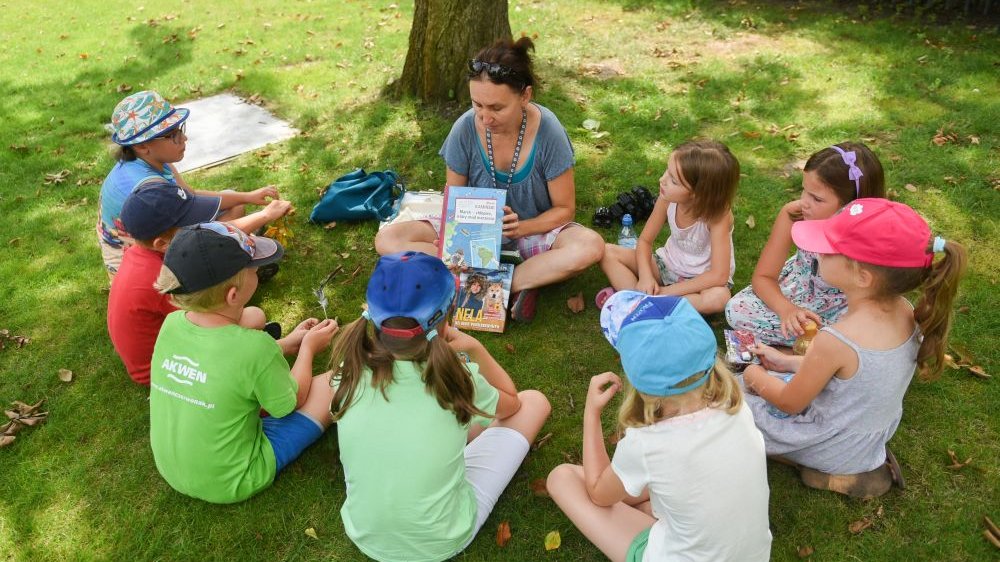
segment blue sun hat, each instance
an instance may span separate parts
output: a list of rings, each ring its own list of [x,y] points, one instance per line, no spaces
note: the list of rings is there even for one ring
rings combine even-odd
[[[162,135],[183,123],[189,117],[189,109],[175,108],[158,93],[150,90],[129,95],[116,105],[112,117],[112,126],[113,130],[112,141],[123,146],[130,146],[142,143]]]
[[[629,381],[638,391],[651,396],[669,396],[685,393],[698,387],[706,382],[716,359],[717,348],[714,334],[702,317],[685,298],[670,296],[652,296],[636,291],[618,291],[607,300],[601,311],[601,329],[606,338],[620,354],[622,366]],[[677,385],[695,375],[704,373],[698,379],[684,386]]]

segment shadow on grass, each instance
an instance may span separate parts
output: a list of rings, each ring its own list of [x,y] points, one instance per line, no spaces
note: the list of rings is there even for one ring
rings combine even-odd
[[[231,549],[209,555],[224,558],[253,551],[262,557],[283,558],[318,550],[287,539],[286,527],[309,519],[334,545],[355,552],[340,532],[336,511],[344,495],[333,435],[327,436],[260,497],[240,506],[210,506],[172,492],[158,476],[148,446],[145,391],[129,384],[104,335],[103,276],[91,229],[98,187],[110,161],[82,170],[74,158],[105,138],[101,125],[122,95],[113,90],[118,83],[138,84],[162,69],[191,60],[189,43],[162,45],[161,35],[183,29],[137,27],[129,35],[142,46],[138,57],[112,70],[86,69],[67,86],[59,81],[23,89],[0,81],[0,108],[23,149],[11,150],[18,169],[0,170],[11,189],[0,202],[4,215],[28,219],[46,238],[7,247],[3,279],[30,278],[34,288],[0,287],[0,317],[10,319],[4,304],[18,298],[22,310],[52,309],[55,316],[39,324],[22,311],[12,319],[32,327],[33,342],[63,359],[83,348],[81,378],[70,388],[26,375],[52,358],[0,355],[0,367],[19,376],[18,391],[51,398],[53,420],[6,451],[0,515],[23,559],[38,555],[116,559],[205,556],[204,544]],[[588,224],[591,211],[636,182],[655,187],[670,147],[698,135],[729,130],[736,136],[724,136],[748,171],[738,202],[773,214],[791,195],[783,190],[796,179],[777,179],[781,170],[760,168],[756,160],[790,162],[832,141],[866,137],[890,168],[890,186],[934,181],[942,175],[964,178],[935,196],[971,218],[968,228],[984,240],[996,234],[996,224],[973,219],[1000,215],[996,197],[967,156],[971,146],[934,147],[928,142],[941,124],[929,120],[899,131],[916,107],[933,114],[963,117],[954,125],[989,142],[996,105],[950,94],[965,81],[987,77],[997,49],[957,48],[950,59],[940,47],[941,63],[915,67],[911,62],[927,51],[921,38],[886,32],[883,21],[845,28],[819,15],[800,14],[794,23],[780,9],[763,9],[755,31],[741,28],[740,12],[759,6],[731,9],[729,4],[699,4],[702,15],[732,32],[778,36],[790,29],[808,33],[816,42],[841,45],[840,51],[878,48],[880,63],[872,72],[880,117],[849,131],[840,126],[817,126],[810,132],[818,144],[806,147],[781,137],[745,137],[794,113],[837,111],[820,103],[815,92],[797,86],[800,77],[771,55],[736,57],[729,69],[715,69],[696,64],[673,75],[688,91],[672,97],[642,78],[624,77],[601,81],[581,74],[577,67],[554,65],[545,69],[547,82],[537,101],[553,110],[570,132],[577,150],[578,220]],[[319,315],[309,291],[333,266],[343,263],[345,273],[329,291],[334,310],[346,322],[355,316],[374,257],[370,247],[375,225],[340,225],[330,232],[304,222],[317,188],[356,166],[397,169],[416,187],[439,187],[445,174],[437,152],[461,107],[423,108],[409,100],[373,99],[330,113],[317,106],[296,124],[309,135],[293,138],[259,166],[230,166],[201,173],[208,183],[248,186],[266,182],[270,165],[295,170],[288,194],[302,207],[295,223],[296,245],[275,286],[263,286],[258,297],[289,316]],[[599,271],[590,271],[580,278],[543,292],[542,322],[510,331],[517,352],[504,352],[501,337],[482,338],[528,386],[542,387],[561,411],[549,428],[559,434],[548,448],[532,454],[528,471],[538,478],[564,458],[556,447],[577,442],[586,376],[598,365],[614,366],[613,353],[600,340],[593,308],[576,317],[562,306],[566,291],[592,292],[604,284]],[[933,156],[903,179],[892,172],[897,148],[923,138]],[[738,232],[754,242],[740,244],[740,274],[745,283],[767,231]],[[40,187],[42,175],[65,167],[74,169],[73,178],[98,178],[94,184]],[[676,17],[681,10],[652,2],[624,2],[631,9],[649,10],[654,18]],[[502,501],[516,504],[515,518],[534,501],[521,488],[513,487]],[[597,115],[610,136],[592,140],[579,124]],[[71,528],[66,546],[55,548],[42,533],[57,533],[58,523]],[[840,499],[810,494],[824,508],[842,514],[850,511]],[[9,459],[30,447],[54,452],[39,458]],[[0,225],[4,243],[18,235],[16,220]],[[137,554],[133,535],[145,533],[157,538]],[[75,273],[61,279],[50,273],[68,262]],[[645,99],[665,97],[662,117]],[[982,299],[968,302],[976,309],[992,310],[993,304]],[[35,147],[62,146],[65,153],[36,152]],[[264,92],[282,86],[257,77]],[[41,109],[37,99],[48,100],[43,115],[18,108]],[[778,467],[771,474],[790,481],[794,478]],[[793,526],[790,516],[776,515],[779,525]],[[481,553],[489,533],[472,545]],[[786,490],[788,503],[803,496]],[[587,91],[587,101],[576,100],[579,90]],[[61,412],[84,412],[83,420]],[[545,334],[560,333],[553,344]]]

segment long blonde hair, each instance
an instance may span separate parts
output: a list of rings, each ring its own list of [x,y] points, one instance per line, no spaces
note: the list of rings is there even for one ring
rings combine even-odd
[[[365,369],[371,370],[371,387],[379,390],[387,401],[386,388],[394,382],[393,369],[395,360],[413,361],[422,366],[422,378],[429,394],[435,397],[440,407],[453,412],[458,422],[463,425],[468,424],[474,416],[491,416],[475,406],[475,386],[469,370],[441,335],[429,341],[421,336],[410,338],[396,338],[379,331],[369,332],[369,322],[362,317],[347,325],[333,345],[330,364],[335,373],[330,383],[338,385],[331,404],[331,416],[335,422],[341,419],[353,403]],[[383,323],[386,327],[408,329],[418,325],[412,318],[389,318]],[[437,328],[443,332],[443,321]]]
[[[721,360],[717,358],[706,383],[684,394],[663,397],[647,395],[638,391],[630,384],[626,384],[626,392],[618,414],[619,430],[631,427],[644,427],[679,414],[679,404],[681,397],[694,393],[700,393],[708,407],[722,410],[731,415],[738,412],[743,402],[742,393],[731,372]],[[704,374],[698,373],[680,382],[675,386],[682,387],[692,383]]]

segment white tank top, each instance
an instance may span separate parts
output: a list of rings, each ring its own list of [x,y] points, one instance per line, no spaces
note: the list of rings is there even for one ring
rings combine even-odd
[[[681,278],[693,278],[709,270],[711,257],[711,238],[707,223],[700,220],[683,229],[678,227],[676,221],[676,203],[669,203],[667,217],[670,230],[670,235],[663,248],[657,250],[669,270]],[[735,270],[735,257],[733,249],[732,232],[732,227],[729,233],[730,255],[730,262],[729,283],[732,283],[732,276]]]

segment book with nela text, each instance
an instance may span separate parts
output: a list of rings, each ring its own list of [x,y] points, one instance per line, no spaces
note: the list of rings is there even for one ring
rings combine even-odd
[[[511,264],[501,263],[502,231],[506,191],[500,189],[460,186],[446,186],[443,196],[442,229],[439,241],[439,255],[446,265],[460,281],[459,294],[452,322],[455,327],[480,331],[503,332],[505,327],[513,268]]]

